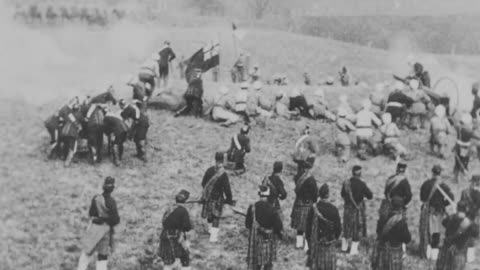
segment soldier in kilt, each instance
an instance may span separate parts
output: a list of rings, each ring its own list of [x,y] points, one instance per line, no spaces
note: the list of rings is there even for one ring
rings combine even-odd
[[[270,194],[267,200],[274,208],[281,217],[282,217],[280,204],[278,200],[285,200],[287,196],[287,192],[285,191],[284,184],[281,178],[281,174],[283,169],[283,164],[280,160],[273,163],[273,171],[271,175],[264,178],[262,185],[268,186],[270,190]]]
[[[296,248],[299,249],[303,248],[308,251],[308,246],[304,238],[304,233],[306,229],[306,224],[307,216],[312,206],[316,202],[318,191],[317,184],[315,178],[311,175],[310,171],[313,165],[312,163],[307,161],[303,170],[300,174],[294,177],[295,185],[295,192],[296,196],[291,215],[291,227],[297,231],[296,242]]]
[[[247,124],[241,128],[240,133],[232,137],[230,147],[227,153],[227,158],[229,162],[234,162],[234,171],[237,176],[246,172],[246,168],[244,163],[245,159],[245,155],[251,151],[250,143],[250,139],[248,135],[250,128]]]
[[[114,241],[113,237],[114,233],[114,226],[118,225],[120,221],[116,204],[116,202],[111,195],[115,187],[115,179],[111,177],[107,177],[104,181],[103,188],[103,193],[93,197],[89,211],[90,223],[82,244],[83,248],[81,256],[79,260],[77,270],[86,270],[93,254],[97,252],[96,270],[107,270],[108,255],[113,251]]]
[[[462,191],[461,196],[461,200],[467,204],[467,210],[466,214],[468,218],[472,221],[478,226],[480,225],[480,175],[472,175],[470,187]],[[467,252],[467,258],[468,262],[473,262],[475,259],[475,242],[473,239],[469,242],[469,246]]]
[[[201,214],[202,218],[206,219],[209,224],[209,229],[210,237],[209,241],[213,243],[218,242],[219,226],[219,222],[222,215],[224,203],[233,205],[231,189],[228,176],[223,166],[224,158],[224,154],[218,151],[215,155],[215,160],[216,164],[208,169],[203,177],[202,184],[203,190],[201,199],[203,203],[202,213]]]
[[[164,214],[162,221],[163,229],[160,238],[160,243],[158,251],[158,255],[162,260],[164,265],[163,270],[172,270],[177,258],[181,260],[182,270],[190,270],[190,266],[189,248],[190,244],[185,234],[192,229],[192,226],[189,214],[187,210],[183,205],[189,199],[189,192],[185,190],[181,190],[175,197],[176,203],[169,206]]]
[[[464,175],[468,172],[469,168],[469,164],[471,152],[471,147],[472,139],[480,139],[474,134],[473,129],[472,122],[472,118],[470,114],[465,113],[462,116],[459,124],[456,125],[457,137],[457,141],[454,150],[455,161],[454,168],[454,181],[457,182],[460,176],[460,174]]]
[[[203,102],[202,98],[204,90],[203,87],[203,83],[201,75],[202,75],[202,69],[194,69],[193,71],[192,78],[189,83],[187,90],[184,96],[186,103],[186,107],[183,108],[176,113],[175,116],[187,115],[192,114],[197,118],[201,117],[203,112],[202,106]]]
[[[380,217],[380,218],[377,224],[377,238],[373,252],[371,261],[372,270],[403,270],[403,256],[404,252],[402,246],[405,245],[411,241],[411,235],[408,228],[407,222],[403,214],[403,198],[396,196],[392,198],[392,210],[388,217]]]
[[[403,198],[404,202],[404,215],[406,218],[406,208],[407,204],[411,201],[412,197],[411,187],[407,178],[405,174],[407,165],[401,162],[397,164],[396,174],[388,178],[386,184],[384,191],[385,197],[382,201],[380,206],[379,213],[380,218],[388,216],[392,210],[391,202],[391,198],[397,196]]]
[[[276,260],[277,250],[276,238],[281,238],[283,227],[280,217],[274,207],[268,202],[268,198],[270,195],[270,189],[264,185],[259,186],[259,192],[260,200],[248,208],[245,224],[246,228],[250,230],[247,257],[247,262],[248,270],[269,270],[273,269],[273,262]]]
[[[344,213],[342,247],[342,252],[347,252],[349,245],[349,241],[351,241],[350,254],[353,255],[358,255],[358,250],[359,242],[362,237],[366,237],[366,216],[364,198],[369,200],[373,198],[373,194],[364,181],[361,180],[362,170],[361,166],[355,165],[352,170],[352,177],[344,182],[341,191],[341,195],[345,203],[344,206]]]
[[[147,114],[140,108],[141,104],[126,104],[124,100],[120,100],[119,103],[122,110],[121,115],[124,120],[131,119],[132,123],[129,134],[129,137],[134,140],[136,147],[137,154],[136,157],[145,162],[147,161],[145,152],[144,147],[146,143],[147,134],[149,126],[149,119]]]
[[[436,266],[436,270],[464,270],[466,267],[468,243],[474,238],[478,237],[479,233],[479,228],[466,216],[468,204],[461,200],[457,205],[457,213],[450,216],[445,219],[442,224],[443,224],[446,230],[445,235],[445,239],[438,258]]]
[[[313,167],[315,161],[316,155],[319,150],[318,142],[314,137],[310,135],[311,131],[309,126],[306,126],[303,132],[301,137],[296,141],[294,151],[292,155],[293,160],[297,165],[297,177],[302,173],[304,169],[307,162],[311,163]]]
[[[312,207],[307,218],[306,238],[309,243],[310,248],[308,251],[307,266],[311,270],[336,270],[336,244],[341,233],[341,223],[339,213],[337,208],[327,201],[329,197],[329,189],[327,184],[323,184],[319,191],[318,195],[320,199],[318,203]]]
[[[442,194],[446,194],[453,202],[454,197],[449,187],[441,181],[440,176],[443,169],[438,165],[436,165],[432,168],[433,178],[425,181],[421,187],[420,195],[420,199],[423,203],[421,210],[419,231],[420,233],[420,257],[437,260],[439,251],[441,222],[442,222],[446,214],[446,207],[450,204],[448,199]]]

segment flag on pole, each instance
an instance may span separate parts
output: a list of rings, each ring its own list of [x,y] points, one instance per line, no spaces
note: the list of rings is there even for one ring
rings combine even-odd
[[[187,63],[187,67],[185,73],[188,83],[190,77],[189,75],[193,69],[201,69],[204,73],[212,68],[218,66],[220,62],[220,54],[219,56],[220,48],[220,43],[217,41],[213,41],[209,44],[200,49],[192,55],[189,59]]]

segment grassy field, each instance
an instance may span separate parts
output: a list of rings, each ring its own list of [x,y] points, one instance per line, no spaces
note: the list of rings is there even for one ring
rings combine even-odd
[[[1,51],[18,61],[11,63],[0,63],[0,69],[8,80],[1,86],[0,120],[2,124],[0,148],[2,152],[0,159],[0,198],[2,207],[0,211],[0,269],[74,269],[80,252],[80,239],[87,225],[87,211],[91,197],[99,192],[103,179],[108,175],[116,176],[118,185],[114,195],[118,203],[121,221],[117,229],[117,248],[110,261],[110,269],[160,269],[151,264],[152,254],[157,249],[161,218],[165,207],[179,188],[188,188],[195,199],[200,196],[200,182],[204,172],[213,162],[213,152],[227,148],[239,126],[226,129],[208,121],[185,118],[173,118],[171,112],[151,111],[150,143],[161,150],[148,149],[149,162],[144,164],[134,158],[134,144],[126,143],[125,159],[118,169],[107,160],[100,165],[93,166],[82,161],[65,170],[62,162],[46,160],[48,137],[41,122],[60,105],[62,99],[75,93],[95,92],[111,80],[116,84],[120,96],[130,95],[121,85],[123,79],[165,39],[169,39],[178,53],[188,55],[201,46],[201,42],[219,35],[223,45],[222,69],[226,69],[233,60],[233,46],[227,21],[225,25],[198,29],[122,25],[107,31],[88,32],[78,28],[32,30],[20,28],[13,31],[0,28],[0,33],[7,35]],[[302,128],[308,124],[321,143],[321,152],[313,172],[319,184],[330,183],[331,201],[341,208],[343,204],[339,194],[342,181],[349,176],[351,167],[361,162],[355,159],[344,165],[337,163],[333,153],[333,127],[329,124],[302,120],[297,122],[270,120],[264,128],[254,125],[251,136],[253,150],[246,158],[247,174],[230,178],[238,207],[245,209],[257,199],[255,188],[264,175],[270,172],[273,161],[282,160],[287,164],[283,179],[289,196],[283,204],[286,232],[290,237],[280,244],[277,269],[303,269],[305,253],[293,249],[294,232],[289,228],[289,216],[293,200],[293,166],[289,155]],[[272,31],[250,31],[246,39],[240,43],[263,68],[266,75],[285,71],[296,84],[306,69],[317,79],[325,74],[335,74],[341,64],[347,64],[358,77],[370,83],[389,78],[392,72],[401,72],[405,55],[354,46],[339,42]],[[216,245],[208,244],[205,223],[199,218],[201,207],[194,205],[190,208],[195,227],[192,243],[192,269],[246,269],[245,259],[247,235],[243,218],[228,211],[222,221],[221,242]],[[453,162],[452,154],[444,162],[428,155],[427,134],[420,131],[403,136],[402,140],[416,157],[409,164],[408,174],[413,188],[414,199],[409,208],[408,219],[414,241],[409,246],[409,254],[413,254],[418,243],[419,187],[428,176],[433,163],[443,164],[450,179]],[[375,199],[367,203],[369,238],[362,247],[362,256],[355,258],[339,255],[339,269],[369,269],[369,254],[385,179],[394,172],[395,164],[383,156],[361,163],[364,167],[364,179],[375,192]],[[457,74],[460,78],[472,78],[480,66],[478,59],[443,57],[421,55],[431,64],[431,69]],[[355,102],[369,93],[365,90],[333,87],[327,90],[327,98],[335,105],[339,93],[346,91]],[[407,270],[432,269],[433,265],[409,255],[405,261]],[[463,182],[453,186],[456,196],[469,183]],[[31,76],[21,76],[26,61],[30,63]],[[32,35],[36,41],[19,48],[20,41],[31,40]],[[174,88],[184,88],[184,83],[174,82]],[[464,91],[471,81],[464,79]],[[477,269],[479,260],[469,269]],[[476,159],[472,165],[478,167]]]

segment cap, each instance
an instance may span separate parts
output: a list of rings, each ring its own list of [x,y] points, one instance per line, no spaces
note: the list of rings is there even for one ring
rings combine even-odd
[[[224,160],[224,153],[220,152],[216,152],[215,155],[215,161],[218,162],[222,162],[223,164]]]
[[[189,197],[190,193],[186,190],[182,189],[183,190],[179,191],[175,197],[176,202],[181,203],[183,203],[187,201]]]
[[[433,174],[438,175],[443,171],[443,168],[439,165],[435,165],[434,167],[433,165],[432,172]]]
[[[382,122],[385,124],[390,124],[392,122],[392,118],[390,113],[386,113],[382,115]]]
[[[253,89],[256,90],[260,90],[262,87],[262,83],[259,81],[255,81],[253,84]]]
[[[270,190],[268,186],[264,185],[260,185],[259,188],[259,189],[258,193],[260,197],[266,197],[270,196]]]
[[[115,183],[115,178],[114,178],[110,176],[109,176],[105,178],[103,186],[104,188],[107,187],[114,187]]]
[[[360,171],[361,173],[362,167],[360,165],[356,165],[354,166],[353,166],[352,170],[352,174],[354,174],[354,175],[359,173]]]
[[[397,165],[397,172],[405,172],[407,167],[407,165],[405,163],[401,162],[400,161]]]
[[[275,161],[273,165],[273,171],[277,173],[282,171],[283,169],[283,163],[280,161]]]
[[[437,105],[435,108],[435,115],[439,117],[444,117],[446,113],[446,110],[444,106],[442,105]]]
[[[318,192],[318,197],[322,198],[323,199],[328,198],[329,192],[329,187],[326,183],[324,184],[320,187],[320,188]]]

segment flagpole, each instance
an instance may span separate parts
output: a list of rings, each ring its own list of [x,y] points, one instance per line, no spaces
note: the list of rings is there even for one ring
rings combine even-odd
[[[221,33],[217,32],[217,41],[219,45],[218,55],[219,57],[219,61],[217,73],[217,82],[223,83],[222,77],[223,78],[222,74],[221,63],[220,65],[222,59],[221,55],[220,34]]]

